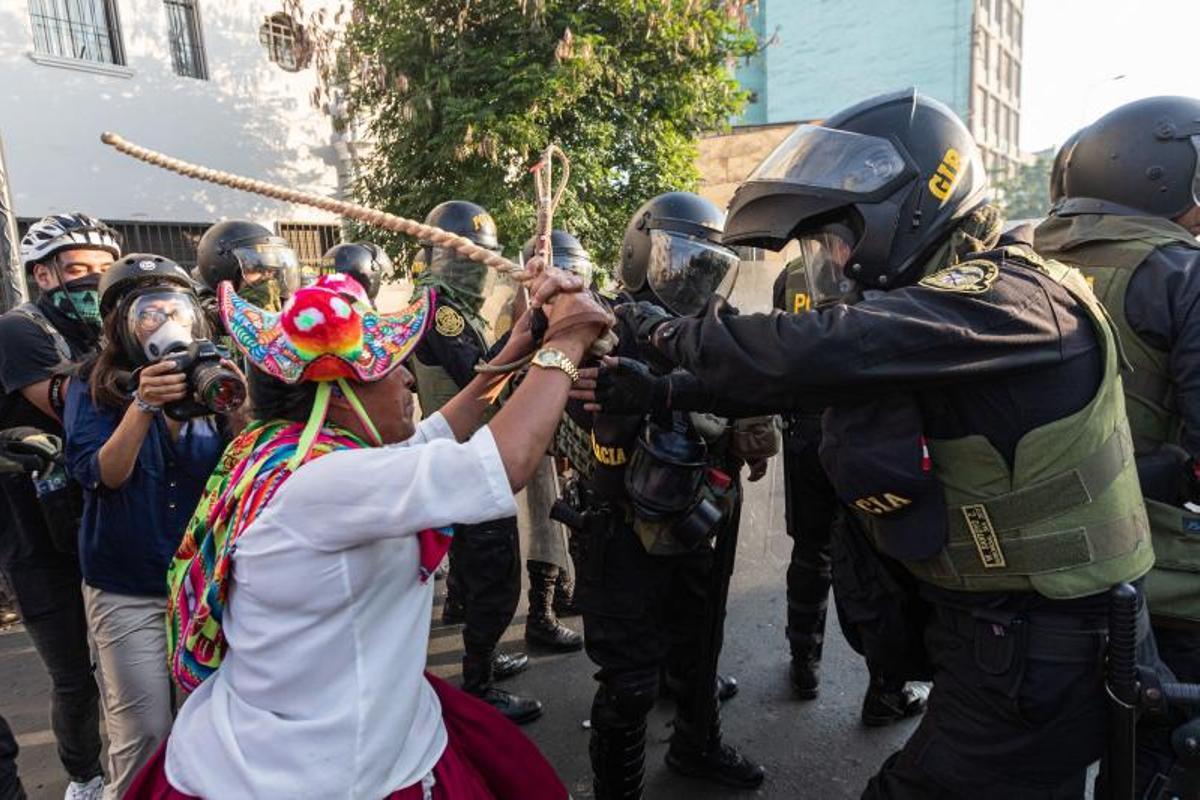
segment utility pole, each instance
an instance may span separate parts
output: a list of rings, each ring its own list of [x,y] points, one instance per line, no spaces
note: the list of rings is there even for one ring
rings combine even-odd
[[[24,270],[20,260],[16,217],[14,212],[2,139],[0,139],[0,313],[9,310],[26,301],[28,296]]]

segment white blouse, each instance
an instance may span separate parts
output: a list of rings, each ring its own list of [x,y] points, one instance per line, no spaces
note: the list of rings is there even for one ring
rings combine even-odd
[[[238,541],[224,630],[230,645],[220,668],[185,701],[169,739],[166,764],[167,779],[177,790],[211,800],[238,798],[347,798],[375,800],[427,778],[448,741],[437,697],[424,678],[434,581],[418,582],[418,531],[455,523],[476,523],[515,515],[515,503],[494,439],[485,426],[466,443],[457,443],[442,415],[436,414],[422,422],[413,438],[399,446],[334,452],[303,466],[288,480]]]

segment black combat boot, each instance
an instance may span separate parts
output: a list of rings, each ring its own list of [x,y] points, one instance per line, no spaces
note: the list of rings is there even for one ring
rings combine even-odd
[[[928,695],[928,688],[921,684],[908,684],[872,676],[868,689],[864,697],[861,715],[863,724],[869,727],[878,727],[888,725],[918,715],[924,711]]]
[[[589,751],[593,772],[593,787],[595,800],[640,800],[643,796],[645,736],[647,726],[644,721],[637,725],[613,727],[598,727],[593,724],[589,747]]]
[[[707,735],[698,735],[677,715],[665,760],[668,766],[678,773],[739,789],[752,789],[761,785],[765,777],[765,771],[763,767],[747,759],[733,746],[723,743],[721,739],[719,716]]]
[[[530,582],[528,615],[526,620],[525,639],[530,645],[557,652],[579,651],[583,645],[583,636],[558,622],[552,605],[558,568],[542,562],[529,561],[528,568]]]
[[[518,652],[509,654],[496,652],[492,659],[493,679],[498,680],[503,680],[514,676],[526,670],[529,665],[529,657],[524,653]]]
[[[554,593],[553,609],[556,614],[561,617],[577,616],[580,612],[575,603],[575,586],[568,570],[560,568],[557,575]]]
[[[803,700],[811,700],[817,698],[819,691],[819,662],[806,658],[793,656],[790,669],[790,676],[794,696]]]
[[[493,686],[493,673],[492,669],[493,653],[479,656],[468,654],[464,655],[463,664],[463,690],[491,705],[516,724],[524,724],[539,718],[543,712],[542,704],[535,699],[522,697]]]

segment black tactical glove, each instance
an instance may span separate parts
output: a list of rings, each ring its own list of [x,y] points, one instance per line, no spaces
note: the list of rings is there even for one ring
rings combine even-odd
[[[619,357],[613,365],[602,365],[597,378],[595,394],[596,402],[601,405],[604,413],[623,415],[628,414],[645,414],[655,409],[665,408],[668,388],[667,378],[655,375],[646,364],[630,358]]]
[[[60,438],[31,427],[16,427],[0,431],[0,461],[4,462],[0,467],[0,471],[8,472],[13,471],[45,473],[62,454],[62,443]]]
[[[640,358],[648,363],[661,373],[668,372],[674,367],[652,343],[653,332],[663,323],[673,318],[666,310],[645,300],[618,305],[614,310],[615,314],[627,327],[633,331]]]

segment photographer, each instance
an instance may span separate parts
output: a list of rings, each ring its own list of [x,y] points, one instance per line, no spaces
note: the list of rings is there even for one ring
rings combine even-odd
[[[42,470],[24,468],[0,474],[0,566],[9,574],[26,629],[52,681],[50,716],[59,758],[71,781],[65,796],[70,800],[92,800],[100,795],[102,780],[98,692],[89,648],[75,545],[78,529],[79,488],[67,481],[61,467]],[[98,283],[101,275],[121,253],[116,232],[85,213],[54,214],[32,224],[20,242],[20,256],[31,286],[37,287],[38,298],[0,315],[0,427],[6,436],[23,427],[60,438],[62,432],[59,420],[65,369],[94,350],[99,340]]]
[[[215,416],[213,400],[231,400],[240,406],[245,384],[227,361],[184,361],[207,343],[208,329],[190,278],[178,264],[159,256],[132,253],[116,263],[100,283],[100,310],[103,317],[104,347],[68,388],[64,418],[69,470],[84,489],[85,508],[79,538],[88,626],[97,649],[109,743],[107,797],[121,797],[136,772],[169,733],[173,716],[170,678],[166,660],[165,620],[167,567],[225,442]],[[202,370],[210,377],[217,366],[216,386],[201,382]]]

